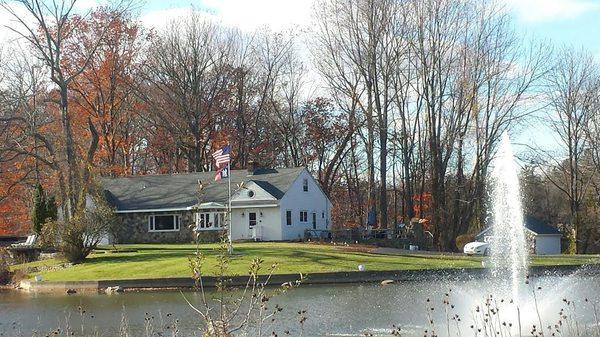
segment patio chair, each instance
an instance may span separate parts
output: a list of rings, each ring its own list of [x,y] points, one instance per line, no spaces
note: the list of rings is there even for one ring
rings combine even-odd
[[[37,244],[38,236],[34,234],[27,237],[26,241],[21,243],[13,244],[7,249],[9,253],[12,258],[20,262],[28,262],[37,260],[41,251],[41,247]]]
[[[25,242],[13,244],[12,243],[11,247],[19,248],[32,247],[36,245],[38,236],[34,234],[28,236]]]

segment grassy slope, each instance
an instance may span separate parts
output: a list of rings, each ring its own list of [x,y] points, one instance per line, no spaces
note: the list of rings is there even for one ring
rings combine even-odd
[[[394,270],[463,267],[481,267],[481,257],[425,255],[414,254],[408,255],[379,255],[356,251],[334,246],[293,243],[235,243],[234,248],[236,255],[231,261],[230,274],[235,275],[246,274],[251,260],[255,257],[260,257],[265,261],[264,268],[278,262],[277,273],[305,273],[346,271],[357,270],[358,264],[364,264],[368,270]],[[122,245],[118,248],[134,249],[138,252],[122,253],[106,253],[92,254],[84,263],[64,269],[44,272],[40,273],[44,279],[58,281],[145,278],[184,277],[191,275],[187,258],[196,250],[194,245]],[[534,258],[533,265],[540,265],[600,263],[600,256],[582,257],[552,257]],[[215,250],[218,245],[210,244],[203,244],[200,249],[207,255],[205,274],[214,275],[216,268]],[[52,265],[61,262],[54,260],[33,262],[33,266]],[[15,267],[32,266],[32,263]]]

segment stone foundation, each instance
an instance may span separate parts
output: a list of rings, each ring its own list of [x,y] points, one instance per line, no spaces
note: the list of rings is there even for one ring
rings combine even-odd
[[[227,235],[225,230],[212,230],[208,231],[199,231],[198,234],[198,239],[200,243],[210,243],[219,242],[223,237]]]

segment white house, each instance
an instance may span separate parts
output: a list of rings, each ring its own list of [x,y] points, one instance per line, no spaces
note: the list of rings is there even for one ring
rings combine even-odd
[[[108,200],[115,208],[121,222],[113,233],[112,241],[119,243],[167,242],[192,242],[195,231],[203,240],[214,241],[224,232],[228,214],[228,198],[229,181],[225,179],[214,182],[214,171],[200,173],[142,176],[103,179],[102,183]],[[276,169],[255,168],[248,170],[231,170],[231,215],[232,223],[231,232],[232,240],[264,240],[268,241],[295,240],[303,237],[306,229],[328,229],[331,222],[331,203],[317,182],[305,168]]]

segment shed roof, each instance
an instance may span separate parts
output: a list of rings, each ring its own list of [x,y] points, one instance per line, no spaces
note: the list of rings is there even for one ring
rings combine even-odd
[[[525,227],[535,233],[539,235],[562,235],[562,233],[556,228],[549,225],[545,223],[541,220],[533,217],[527,216],[525,219]]]
[[[226,203],[228,196],[228,180],[224,179],[214,182],[215,172],[199,172],[197,173],[136,176],[112,178],[102,178],[101,182],[107,196],[108,201],[120,211],[150,210],[163,209],[181,209],[191,207],[201,202],[209,202]],[[247,170],[231,170],[231,176],[232,191],[238,183],[253,181],[278,200],[283,197],[291,185],[305,168],[299,167],[295,168],[275,169],[258,169],[250,176]],[[198,197],[199,185],[200,181],[203,186],[200,201]]]
[[[531,216],[524,216],[524,223],[525,221],[524,227],[537,235],[562,235],[562,233],[557,229],[545,223],[541,220]],[[489,226],[476,235],[476,240],[482,240],[484,236],[488,234],[492,228],[493,227]]]

